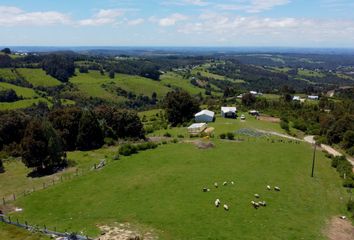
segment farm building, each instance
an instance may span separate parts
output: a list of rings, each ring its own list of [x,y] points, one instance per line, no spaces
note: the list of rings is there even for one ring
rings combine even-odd
[[[301,100],[300,96],[294,96],[292,100],[295,101],[300,101]]]
[[[197,113],[196,115],[195,113],[195,121],[198,122],[213,122],[215,119],[215,113],[211,111],[207,110],[202,110],[202,111]]]
[[[319,98],[319,96],[311,95],[307,97],[309,98],[307,99],[314,100],[318,100]]]
[[[259,116],[259,112],[255,110],[250,110],[249,113],[250,115],[255,116]]]
[[[225,118],[236,118],[237,116],[237,108],[235,107],[221,107],[221,116]]]
[[[203,132],[207,127],[207,124],[205,123],[196,123],[192,124],[192,125],[188,127],[188,133],[191,134],[199,134]]]

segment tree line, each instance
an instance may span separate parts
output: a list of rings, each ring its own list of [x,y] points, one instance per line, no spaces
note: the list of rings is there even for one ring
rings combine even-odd
[[[109,144],[120,139],[145,139],[143,125],[135,112],[103,105],[90,109],[82,109],[75,107],[69,107],[53,109],[47,113],[31,115],[22,111],[6,111],[0,113],[0,150],[7,155],[20,156],[25,165],[41,173],[50,173],[66,166],[67,162],[65,151],[81,150],[84,151],[101,148],[105,143]]]

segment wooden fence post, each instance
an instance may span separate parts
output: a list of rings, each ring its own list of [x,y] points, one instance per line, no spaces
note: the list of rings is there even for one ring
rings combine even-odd
[[[13,199],[15,202],[16,198],[16,195],[14,193],[13,195]]]
[[[46,185],[44,181],[43,185],[43,189],[45,189]]]
[[[5,197],[3,197],[3,205],[6,205]]]
[[[9,215],[8,218],[9,223],[11,223],[11,217]]]

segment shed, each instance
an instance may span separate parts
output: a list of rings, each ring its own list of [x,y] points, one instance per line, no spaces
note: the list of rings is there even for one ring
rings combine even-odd
[[[250,110],[249,113],[250,115],[255,116],[259,116],[259,112],[256,110]]]
[[[236,112],[237,114],[237,108],[235,107],[221,107],[221,116],[225,118],[235,118],[237,117]]]
[[[207,124],[205,123],[196,123],[192,124],[192,125],[188,127],[188,133],[191,134],[198,134],[202,132],[207,128]]]
[[[319,98],[319,96],[311,95],[307,97],[309,98],[307,99],[314,100],[318,100]]]
[[[291,100],[296,101],[300,101],[301,100],[300,96],[293,96],[293,99]]]
[[[197,113],[196,115],[195,113],[195,121],[198,122],[213,122],[215,119],[215,113],[211,111],[207,110],[202,110],[202,111]]]

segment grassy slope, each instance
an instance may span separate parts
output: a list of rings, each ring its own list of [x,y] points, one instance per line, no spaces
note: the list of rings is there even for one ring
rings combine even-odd
[[[195,86],[191,84],[189,80],[185,79],[184,79],[178,74],[171,72],[167,72],[161,76],[161,83],[165,84],[166,85],[168,84],[174,87],[183,89],[191,94],[197,94],[201,93],[204,94],[205,90],[201,88]]]
[[[13,89],[16,93],[18,96],[22,96],[24,98],[33,98],[37,96],[38,96],[34,90],[29,88],[22,87],[7,83],[3,82],[0,82],[0,90],[1,88],[6,89]]]
[[[117,102],[124,100],[124,98],[120,97],[115,94],[110,92],[103,88],[102,89],[102,84],[106,84],[111,83],[125,90],[134,92],[136,94],[143,94],[147,96],[151,97],[152,93],[156,92],[159,98],[163,96],[170,90],[159,82],[155,81],[145,78],[137,76],[133,76],[121,74],[116,74],[115,79],[110,79],[107,75],[103,76],[97,71],[91,71],[87,74],[77,73],[77,76],[73,77],[70,81],[76,85],[77,85],[80,91],[87,96],[102,98],[112,101]]]
[[[7,110],[22,109],[30,107],[34,104],[38,104],[39,102],[43,102],[47,103],[50,108],[52,104],[47,99],[43,98],[38,98],[36,99],[27,99],[14,102],[10,103],[0,103],[0,110]]]
[[[60,85],[61,83],[60,81],[48,75],[41,69],[36,69],[22,68],[17,69],[17,70],[21,76],[22,76],[30,83],[34,86],[38,86],[51,87]]]
[[[300,69],[298,70],[298,74],[299,76],[308,77],[316,77],[320,78],[325,77],[325,74],[324,74],[320,72],[313,71],[305,69]]]
[[[17,74],[13,72],[10,68],[0,68],[0,78],[2,78],[10,81],[12,80],[16,80],[17,76]]]
[[[23,229],[20,229],[14,226],[11,226],[0,223],[0,239],[5,240],[11,240],[15,239],[24,240],[47,240],[51,238],[49,238],[38,234],[30,233],[30,232]]]
[[[310,146],[304,143],[300,145],[277,143],[272,144],[264,140],[235,143],[216,141],[216,148],[207,150],[198,150],[195,146],[188,144],[169,144],[116,162],[99,172],[90,174],[47,190],[36,193],[20,200],[17,204],[25,209],[21,217],[38,224],[55,225],[61,229],[82,230],[91,234],[99,234],[93,227],[97,224],[120,222],[130,222],[143,224],[162,231],[161,235],[162,239],[198,239],[261,239],[265,236],[269,239],[323,239],[322,230],[328,218],[336,214],[344,213],[345,201],[339,199],[346,196],[337,173],[330,166],[330,162],[319,152],[316,168],[316,176],[313,180],[309,175],[312,152]],[[203,186],[211,187],[214,181],[220,182],[233,179],[237,184],[206,193],[200,191]],[[259,193],[270,205],[263,209],[255,210],[249,205],[254,193]],[[217,197],[224,203],[230,204],[230,212],[214,208],[213,203]],[[264,190],[267,184],[278,185],[283,189],[280,193]]]

